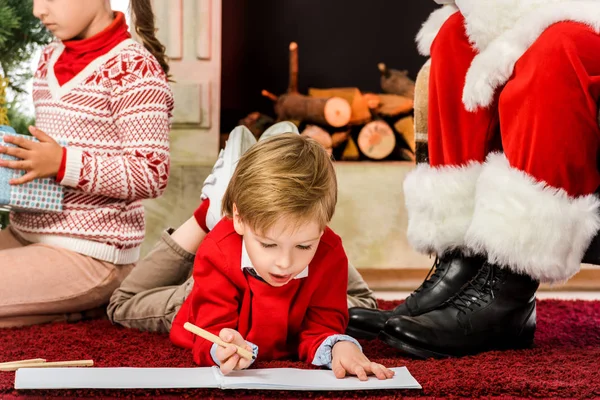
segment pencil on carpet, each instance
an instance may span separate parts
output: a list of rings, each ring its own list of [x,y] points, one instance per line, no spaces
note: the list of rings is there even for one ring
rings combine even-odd
[[[190,332],[195,334],[211,342],[221,346],[226,347],[231,344],[224,341],[217,336],[211,333],[188,322],[184,323],[184,328]],[[237,348],[237,354],[246,359],[251,360],[255,359],[253,353],[242,347],[235,345]]]
[[[14,361],[4,362],[0,363],[0,367],[3,367],[12,365],[16,364],[35,363],[45,363],[47,359],[37,358],[35,359],[29,359]]]
[[[44,362],[20,363],[14,363],[4,366],[0,366],[0,371],[6,372],[11,371],[15,371],[21,368],[41,368],[64,367],[81,367],[92,366],[94,365],[93,360],[75,360],[73,361]]]

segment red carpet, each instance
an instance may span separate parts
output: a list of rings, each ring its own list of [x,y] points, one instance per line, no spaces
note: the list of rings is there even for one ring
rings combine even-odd
[[[377,341],[364,342],[365,353],[373,360],[389,366],[406,366],[422,385],[424,390],[363,392],[347,393],[196,390],[134,390],[112,391],[106,390],[26,391],[18,392],[13,389],[14,373],[0,371],[0,399],[33,398],[74,398],[85,397],[108,398],[141,397],[167,399],[190,398],[264,398],[268,399],[291,398],[367,398],[390,399],[402,396],[457,397],[567,397],[586,398],[600,396],[600,302],[546,300],[538,302],[538,326],[535,349],[520,351],[494,352],[458,359],[421,361],[404,358],[394,350]],[[190,352],[173,347],[166,336],[129,330],[113,326],[106,320],[67,324],[58,324],[7,330],[0,330],[0,362],[4,361],[33,358],[45,358],[52,361],[61,360],[93,359],[98,367],[193,367]],[[300,362],[257,362],[255,367],[304,367]],[[389,308],[398,302],[381,302],[382,307]]]

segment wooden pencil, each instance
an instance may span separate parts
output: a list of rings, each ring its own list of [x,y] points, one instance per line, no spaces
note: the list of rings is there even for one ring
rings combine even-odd
[[[29,359],[14,361],[4,362],[0,363],[0,367],[8,366],[16,364],[33,363],[42,363],[46,362],[46,359],[38,358],[34,359]]]
[[[217,336],[193,324],[186,322],[183,327],[190,332],[195,334],[207,340],[220,346],[226,347],[232,344],[225,342]],[[255,359],[253,353],[242,347],[235,345],[237,349],[237,354],[246,359],[251,360]]]
[[[14,363],[10,365],[4,366],[0,366],[0,371],[6,372],[9,371],[15,371],[21,368],[41,368],[64,367],[82,367],[93,366],[93,360],[75,360],[73,361],[44,362],[26,363]]]

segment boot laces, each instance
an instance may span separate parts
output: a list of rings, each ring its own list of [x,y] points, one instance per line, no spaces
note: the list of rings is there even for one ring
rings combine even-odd
[[[479,308],[491,302],[495,297],[496,284],[503,272],[499,269],[488,263],[484,264],[475,277],[464,286],[455,296],[448,300],[449,304],[465,314],[469,311],[474,311],[475,307]]]
[[[433,264],[427,275],[427,276],[423,282],[411,295],[418,293],[422,290],[431,287],[439,278],[441,274],[445,269],[446,267],[442,265],[442,261],[437,255]]]

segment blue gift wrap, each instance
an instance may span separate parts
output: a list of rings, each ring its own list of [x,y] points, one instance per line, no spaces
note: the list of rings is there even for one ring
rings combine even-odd
[[[8,168],[0,167],[0,207],[18,211],[35,212],[61,212],[63,207],[64,187],[56,182],[55,178],[36,179],[25,184],[19,185],[10,185],[9,181],[25,174],[24,170],[15,170]],[[5,146],[16,147],[12,144],[4,142],[4,136],[8,135],[22,137],[28,140],[38,141],[34,137],[17,134],[12,127],[0,125],[0,146]],[[11,160],[17,160],[17,158],[4,154],[0,154],[0,159]]]

